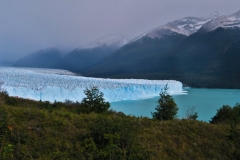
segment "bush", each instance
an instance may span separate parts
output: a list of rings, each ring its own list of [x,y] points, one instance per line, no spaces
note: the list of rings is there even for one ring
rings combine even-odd
[[[3,87],[3,82],[0,82],[0,104],[3,103],[4,98],[5,98],[8,94],[4,88]]]
[[[210,123],[214,124],[219,123],[228,123],[226,124],[236,123],[236,124],[240,122],[240,104],[236,104],[234,107],[228,106],[230,105],[225,105],[221,107],[221,108],[217,110],[217,112],[215,116],[211,118]]]
[[[13,106],[17,106],[18,104],[18,103],[15,97],[11,97],[7,95],[5,95],[4,100],[5,104]]]
[[[39,104],[39,108],[41,109],[45,109],[49,111],[51,113],[53,110],[53,105],[48,101],[44,101],[43,103],[40,99]]]
[[[140,125],[137,123],[137,119],[133,117],[115,115],[114,118],[110,118],[110,117],[103,114],[97,116],[88,126],[88,131],[89,131],[87,136],[82,138],[83,145],[85,149],[84,152],[89,154],[84,155],[89,159],[146,159],[146,149],[137,142],[137,134],[140,130],[139,129]]]

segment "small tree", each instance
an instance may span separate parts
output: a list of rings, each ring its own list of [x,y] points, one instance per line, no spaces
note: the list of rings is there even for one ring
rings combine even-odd
[[[195,107],[191,107],[187,109],[186,114],[186,119],[191,120],[196,120],[198,118],[198,114],[199,113],[195,112]]]
[[[86,90],[84,90],[84,92],[86,96],[82,101],[81,103],[84,107],[87,112],[92,112],[100,113],[104,112],[108,110],[110,106],[109,102],[105,102],[105,99],[103,98],[104,94],[101,92],[99,90],[96,86],[93,86],[89,88],[86,88]]]
[[[157,111],[152,113],[153,119],[164,120],[172,120],[176,118],[178,111],[177,105],[176,104],[173,99],[171,95],[168,94],[167,89],[168,91],[168,86],[166,85],[162,91],[160,93],[160,98],[159,98],[157,107],[154,109]]]

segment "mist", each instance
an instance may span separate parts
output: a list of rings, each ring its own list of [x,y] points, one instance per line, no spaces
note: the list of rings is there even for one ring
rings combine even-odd
[[[0,62],[11,64],[23,56],[44,48],[51,47],[61,47],[70,50],[92,42],[101,37],[113,34],[121,34],[127,38],[131,39],[147,31],[171,21],[188,16],[203,17],[207,17],[213,12],[217,11],[222,15],[228,15],[236,12],[240,9],[240,0],[212,0],[206,1],[198,0],[194,1],[190,0],[183,0],[175,2],[171,2],[166,0],[123,0],[119,1],[111,0],[71,0],[67,1],[51,0],[52,1],[44,0],[38,1],[26,0],[20,1],[8,0],[0,2]]]

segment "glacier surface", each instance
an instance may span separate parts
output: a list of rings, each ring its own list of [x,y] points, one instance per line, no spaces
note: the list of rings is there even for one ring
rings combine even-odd
[[[0,81],[4,83],[4,87],[10,96],[16,96],[30,99],[54,102],[55,100],[64,102],[67,99],[73,101],[81,101],[83,97],[85,97],[84,91],[87,87],[96,86],[98,87],[100,91],[104,93],[104,97],[107,101],[111,102],[125,100],[133,100],[147,98],[151,97],[158,96],[162,88],[167,84],[169,88],[168,92],[171,94],[182,94],[182,83],[178,81],[172,80],[152,80],[130,79],[111,79],[93,78],[78,76],[71,72],[63,70],[51,69],[18,68],[10,67],[0,67]]]

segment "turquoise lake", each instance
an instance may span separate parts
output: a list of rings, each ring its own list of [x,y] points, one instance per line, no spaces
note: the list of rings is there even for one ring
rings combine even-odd
[[[240,90],[238,89],[205,89],[189,88],[191,89],[186,89],[187,93],[187,94],[176,95],[172,95],[179,109],[178,114],[178,118],[182,119],[182,118],[186,117],[186,111],[191,107],[195,107],[195,111],[198,112],[198,120],[207,121],[207,122],[216,114],[217,110],[218,109],[224,105],[228,105],[233,106],[237,103],[240,103]],[[111,109],[118,111],[120,111],[128,115],[130,114],[136,116],[142,116],[151,118],[152,117],[151,112],[154,112],[157,105],[157,101],[159,98],[159,96],[153,98],[137,100],[129,100],[116,102],[112,102],[111,105]]]

